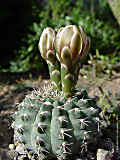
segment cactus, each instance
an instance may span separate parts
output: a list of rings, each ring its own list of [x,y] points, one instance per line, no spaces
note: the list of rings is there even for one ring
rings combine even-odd
[[[100,120],[99,116],[100,108],[96,104],[95,100],[89,97],[86,91],[79,88],[74,88],[78,77],[78,73],[81,61],[88,51],[90,43],[89,39],[81,28],[74,25],[70,25],[60,29],[55,37],[55,32],[52,28],[48,28],[44,29],[39,42],[39,46],[40,52],[42,57],[47,61],[49,69],[51,81],[50,85],[46,85],[41,88],[37,91],[32,92],[32,94],[26,96],[22,103],[19,104],[17,112],[13,116],[14,122],[13,120],[12,126],[14,129],[14,141],[15,149],[20,155],[24,157],[25,155],[31,160],[38,159],[47,159],[55,157],[61,160],[69,157],[69,155],[78,153],[80,151],[82,152],[90,144],[96,145],[100,134],[100,130],[99,126]],[[60,89],[62,84],[62,90]],[[55,87],[58,90],[54,90]]]
[[[20,155],[26,155],[30,159],[34,159],[36,155],[38,159],[48,159],[53,157],[57,157],[59,159],[64,159],[68,158],[70,154],[75,154],[82,149],[82,145],[86,144],[87,145],[92,143],[94,146],[97,142],[97,139],[99,135],[99,116],[100,108],[96,104],[96,103],[93,99],[89,97],[86,91],[78,89],[74,90],[74,96],[69,98],[64,97],[62,92],[56,96],[56,92],[54,91],[53,87],[49,87],[52,88],[45,92],[43,90],[37,91],[33,91],[31,95],[28,95],[18,107],[18,111],[13,115],[14,121],[12,125],[14,129],[14,142],[16,150]],[[46,86],[44,90],[47,90]],[[44,96],[43,93],[44,92]]]

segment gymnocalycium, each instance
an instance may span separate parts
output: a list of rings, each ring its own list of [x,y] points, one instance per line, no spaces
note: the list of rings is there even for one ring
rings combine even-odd
[[[68,26],[60,28],[56,35],[55,31],[49,27],[44,30],[40,38],[39,45],[40,52],[42,57],[47,61],[49,69],[51,79],[52,83],[46,84],[39,89],[26,96],[22,103],[18,104],[18,110],[13,116],[14,122],[13,120],[12,126],[14,129],[14,143],[15,149],[19,154],[19,156],[23,157],[27,156],[31,160],[37,159],[40,160],[47,159],[55,157],[61,160],[66,159],[70,156],[79,152],[79,151],[84,152],[89,144],[96,145],[97,141],[97,137],[99,137],[99,118],[100,108],[96,105],[96,101],[88,96],[86,90],[79,88],[74,88],[77,81],[80,64],[81,60],[87,55],[89,49],[90,43],[90,39],[86,35],[81,27],[78,27],[74,25],[68,25]]]

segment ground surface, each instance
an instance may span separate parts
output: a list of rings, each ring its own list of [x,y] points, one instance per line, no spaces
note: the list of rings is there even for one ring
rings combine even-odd
[[[26,95],[30,93],[34,88],[38,88],[42,86],[42,84],[46,82],[46,80],[49,84],[49,77],[46,75],[41,75],[36,79],[32,80],[28,80],[30,79],[29,76],[22,74],[10,74],[4,73],[6,74],[1,73],[3,74],[0,74],[0,160],[4,160],[13,159],[13,157],[9,155],[9,150],[8,148],[9,144],[13,142],[13,131],[11,128],[11,122],[12,120],[10,116],[17,110],[16,107],[16,105],[22,101],[25,96]],[[89,80],[81,76],[79,76],[78,85],[86,86],[90,88],[89,93],[90,96],[100,96],[101,94],[98,88],[100,86],[102,86],[105,91],[109,90],[110,91],[115,95],[117,94],[119,97],[120,93],[120,74],[118,73],[109,80],[104,76],[102,78],[98,78],[94,77],[91,73]]]

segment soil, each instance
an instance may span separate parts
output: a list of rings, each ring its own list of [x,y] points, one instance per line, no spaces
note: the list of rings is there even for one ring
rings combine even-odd
[[[11,127],[11,123],[12,121],[11,115],[17,110],[17,104],[21,102],[24,99],[25,95],[29,94],[30,92],[36,88],[42,87],[43,83],[50,82],[49,77],[47,74],[41,75],[41,74],[35,79],[32,78],[30,81],[29,74],[28,75],[20,74],[7,74],[9,73],[3,74],[4,73],[0,74],[0,160],[8,160],[13,159],[13,155],[10,155],[9,148],[9,144],[13,143],[13,131]],[[104,77],[105,78],[99,78],[93,77],[91,74],[91,78],[89,80],[80,75],[79,78],[77,86],[78,85],[85,86],[89,87],[89,95],[92,96],[101,96],[101,94],[98,88],[100,85],[106,91],[110,91],[114,96],[118,96],[118,102],[119,104],[120,96],[120,74],[118,73],[109,80]]]

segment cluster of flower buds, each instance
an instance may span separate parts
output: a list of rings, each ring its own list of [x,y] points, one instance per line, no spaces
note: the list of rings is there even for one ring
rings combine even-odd
[[[90,38],[86,36],[86,35],[82,28],[75,25],[68,25],[68,26],[60,28],[57,33],[56,35],[55,32],[52,28],[45,28],[40,38],[39,45],[40,52],[42,57],[47,61],[49,68],[51,80],[56,87],[60,90],[62,87],[62,91],[63,91],[65,96],[70,96],[72,93],[72,88],[75,86],[78,75],[78,72],[80,68],[80,64],[82,59],[86,56],[90,47]]]

